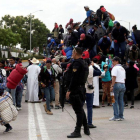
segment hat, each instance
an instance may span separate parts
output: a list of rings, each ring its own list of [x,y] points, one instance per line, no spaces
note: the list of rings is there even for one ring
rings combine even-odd
[[[89,6],[84,6],[84,8],[89,8]]]
[[[103,53],[101,52],[99,52],[98,55],[103,55]]]
[[[116,56],[111,60],[114,61],[118,61],[120,64],[120,58]]]
[[[48,40],[52,39],[50,38],[52,37],[48,37]]]
[[[52,62],[49,58],[46,62],[46,63],[50,63],[51,65]]]
[[[128,38],[128,41],[130,42],[134,41],[130,38]]]
[[[118,23],[118,21],[115,21],[114,24]]]
[[[85,34],[83,32],[80,36],[80,40],[84,40],[85,38]]]
[[[108,65],[106,63],[103,67],[103,69],[108,67]]]
[[[62,44],[60,44],[59,43],[58,48],[60,48],[64,45]]]
[[[38,62],[40,61],[35,58],[34,58],[30,61],[34,64],[40,63]]]

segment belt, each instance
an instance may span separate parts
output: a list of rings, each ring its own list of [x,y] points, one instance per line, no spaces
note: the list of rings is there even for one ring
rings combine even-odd
[[[125,84],[120,82],[115,82],[115,84],[117,83],[121,84]]]

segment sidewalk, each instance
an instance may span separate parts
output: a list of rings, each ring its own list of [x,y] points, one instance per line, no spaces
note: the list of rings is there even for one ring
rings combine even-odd
[[[55,115],[50,116],[45,113],[43,106],[44,102],[39,104],[39,103],[34,104],[32,103],[27,103],[23,102],[22,104],[22,108],[23,108],[19,113],[17,120],[11,123],[13,130],[6,134],[1,133],[3,132],[5,128],[4,127],[0,127],[0,140],[54,140],[67,140],[67,135],[74,131],[76,116],[70,105],[65,105],[65,109],[63,113],[61,109],[57,110],[53,108],[52,111]],[[97,109],[93,109],[93,124],[97,126],[97,128],[95,129],[90,129],[91,135],[89,136],[84,135],[83,130],[82,128],[81,132],[82,136],[83,137],[78,140],[140,140],[140,101],[136,101],[135,108],[136,109],[126,109],[124,110],[125,120],[123,121],[115,121],[111,122],[107,120],[113,116],[113,111],[112,107],[107,107]],[[85,108],[84,106],[85,110],[86,112],[86,106]],[[24,102],[24,98],[23,96],[23,100]],[[71,140],[73,139],[68,139]]]

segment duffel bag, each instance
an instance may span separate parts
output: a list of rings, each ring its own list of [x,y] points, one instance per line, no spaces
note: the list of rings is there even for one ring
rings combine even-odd
[[[0,102],[1,100],[0,104],[0,108],[1,112],[0,110],[1,119],[6,123],[10,123],[10,122],[15,120],[18,114],[18,112],[16,108],[13,104],[12,98],[10,94],[8,92],[6,93],[2,96],[0,98]]]

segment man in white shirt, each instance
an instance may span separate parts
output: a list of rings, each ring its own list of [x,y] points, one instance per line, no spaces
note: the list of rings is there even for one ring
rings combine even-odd
[[[120,58],[118,57],[114,57],[112,61],[114,67],[113,68],[111,72],[112,78],[112,84],[111,91],[115,92],[114,93],[115,103],[113,105],[114,115],[115,116],[109,119],[111,121],[120,121],[124,120],[123,114],[124,110],[124,104],[123,99],[126,88],[125,90],[125,84],[126,74],[124,69],[121,65],[120,62]]]
[[[61,74],[62,73],[62,69],[57,63],[56,65],[56,60],[54,57],[52,60],[52,67],[53,67],[55,71],[55,75],[56,77],[54,91],[55,89],[55,109],[58,109],[62,107],[60,107],[59,98],[59,83],[58,74]]]

